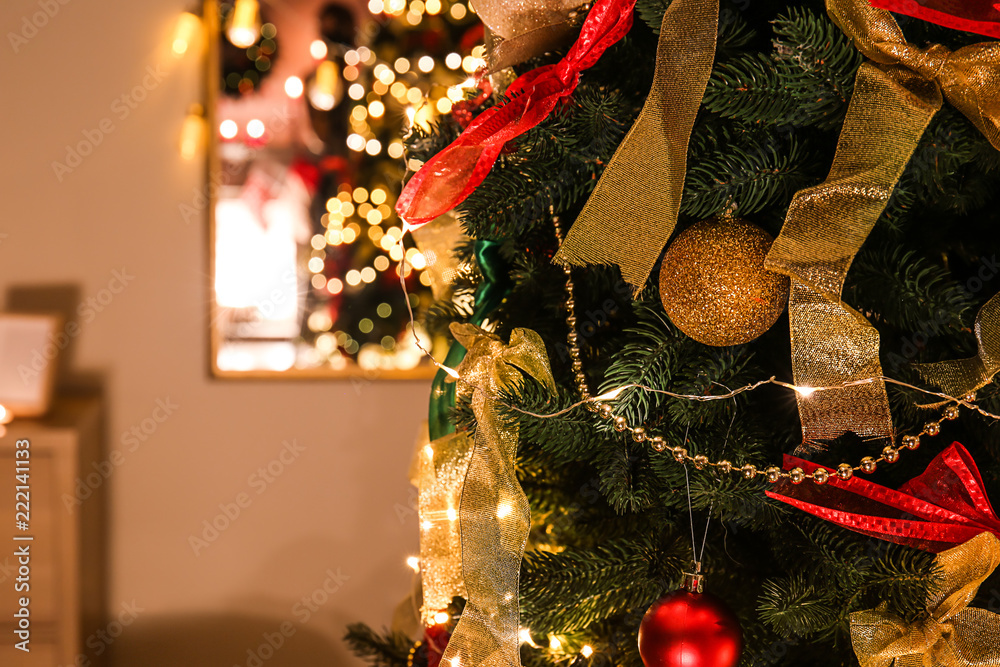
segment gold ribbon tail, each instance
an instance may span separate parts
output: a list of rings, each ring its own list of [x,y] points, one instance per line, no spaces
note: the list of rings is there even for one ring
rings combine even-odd
[[[995,374],[1000,370],[1000,294],[993,297],[982,307],[977,315],[974,329],[978,345],[978,356],[965,359],[917,365],[917,370],[927,381],[940,387],[945,394],[960,398],[981,388],[990,382]]]
[[[879,360],[879,335],[864,317],[841,302],[840,295],[850,264],[884,209],[896,183],[931,118],[941,106],[941,96],[935,87],[923,85],[926,98],[914,94],[912,77],[903,76],[904,70],[887,71],[867,62],[858,71],[855,86],[830,172],[824,183],[798,192],[791,202],[783,229],[769,252],[765,267],[792,277],[789,306],[794,384],[805,387],[826,387],[883,376]],[[880,379],[861,384],[812,394],[798,392],[797,397],[805,444],[836,437],[850,430],[865,438],[892,438],[892,423],[885,387]]]
[[[694,122],[710,76],[715,53],[719,6],[718,0],[672,0],[663,17],[657,50],[655,75],[649,95],[639,116],[606,168],[584,208],[571,228],[554,261],[563,265],[612,264],[620,266],[623,278],[638,292],[642,289],[662,250],[672,234],[678,217],[685,176],[688,145]]]
[[[463,570],[468,599],[460,620],[442,658],[446,667],[519,667],[519,569],[529,531],[530,509],[526,497],[517,480],[514,463],[518,440],[517,429],[504,421],[497,412],[494,398],[500,391],[516,389],[521,383],[521,371],[539,380],[554,393],[556,389],[543,343],[537,334],[529,330],[515,329],[508,346],[495,336],[469,324],[452,324],[452,333],[469,351],[457,371],[473,387],[472,405],[476,420],[475,447],[463,487],[460,512]]]

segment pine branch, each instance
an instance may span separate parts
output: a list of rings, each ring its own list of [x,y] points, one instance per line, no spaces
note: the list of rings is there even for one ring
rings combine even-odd
[[[344,639],[353,653],[367,662],[374,667],[407,667],[407,661],[413,642],[405,634],[384,630],[382,634],[376,632],[365,624],[356,623],[348,625]]]

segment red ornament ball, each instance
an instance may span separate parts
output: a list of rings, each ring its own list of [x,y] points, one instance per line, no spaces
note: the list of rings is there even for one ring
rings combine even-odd
[[[721,599],[706,593],[692,593],[685,590],[679,590],[662,597],[649,608],[640,625],[638,637],[639,652],[645,667],[734,667],[738,664],[743,645],[742,629],[737,618]]]

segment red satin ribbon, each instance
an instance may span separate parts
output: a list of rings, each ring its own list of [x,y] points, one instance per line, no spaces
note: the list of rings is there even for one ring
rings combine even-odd
[[[1000,39],[1000,2],[991,0],[870,0],[870,4],[875,7],[906,15],[954,29],[982,34]]]
[[[984,491],[982,478],[970,454],[960,443],[955,442],[933,459],[924,472],[896,491],[870,482],[856,475],[847,481],[840,480],[831,469],[829,481],[823,486],[807,481],[796,486],[785,479],[766,494],[814,515],[865,535],[937,553],[962,543],[982,532],[991,532],[1000,537],[1000,523]],[[785,470],[798,466],[809,474],[821,466],[786,454],[784,461]]]
[[[427,162],[405,185],[396,203],[396,211],[410,228],[417,227],[443,214],[465,199],[486,177],[506,143],[537,125],[549,115],[559,101],[572,93],[577,85],[580,72],[596,63],[605,50],[625,36],[632,24],[632,14],[635,0],[597,0],[584,21],[580,35],[565,57],[557,63],[537,68],[517,78],[507,90],[508,103],[488,109],[478,116],[455,141]]]

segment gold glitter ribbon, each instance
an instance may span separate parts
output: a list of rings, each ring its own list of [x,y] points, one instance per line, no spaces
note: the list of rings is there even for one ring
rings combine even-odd
[[[423,446],[417,456],[419,460],[417,477],[420,530],[420,561],[422,592],[421,620],[427,626],[434,625],[434,614],[447,608],[455,596],[467,597],[467,593],[462,570],[462,551],[459,512],[463,485],[473,453],[473,441],[466,432],[455,432]]]
[[[638,292],[642,289],[664,246],[673,232],[678,217],[686,169],[687,150],[691,132],[711,71],[715,53],[719,7],[718,0],[673,0],[665,12],[661,25],[653,84],[641,113],[603,173],[586,205],[571,228],[555,259],[559,264],[612,264],[620,266],[623,278]]]
[[[971,45],[953,53],[938,44],[923,49],[907,43],[900,28],[889,12],[871,7],[866,0],[826,0],[830,16],[868,59],[860,68],[830,174],[822,184],[798,192],[791,203],[783,229],[770,251],[765,266],[793,278],[789,305],[794,381],[798,386],[831,386],[883,375],[878,358],[879,335],[865,318],[841,302],[841,290],[850,264],[887,203],[893,189],[925,129],[945,98],[963,113],[996,145],[1000,147],[1000,45],[994,42]],[[853,431],[866,438],[891,438],[892,426],[884,383],[879,380],[813,395],[797,394],[804,438],[807,443]]]
[[[993,297],[982,307],[977,315],[974,328],[978,346],[978,356],[965,359],[917,365],[917,369],[925,380],[938,386],[949,396],[961,397],[977,390],[988,384],[1000,369],[1000,294]]]
[[[936,563],[944,575],[940,588],[928,601],[927,616],[912,626],[883,608],[853,613],[850,617],[852,643],[861,667],[1000,667],[1000,615],[978,608],[967,608],[982,583],[1000,563],[1000,542],[992,533],[982,533],[962,545],[937,554]]]
[[[466,605],[442,659],[442,664],[448,667],[519,667],[519,569],[529,531],[530,511],[527,499],[516,478],[514,463],[519,431],[498,416],[494,397],[503,390],[510,392],[521,385],[523,372],[541,382],[555,394],[556,389],[543,342],[536,332],[525,329],[514,329],[508,346],[496,336],[470,324],[453,323],[450,328],[456,340],[469,350],[457,371],[472,387],[472,406],[476,419],[475,447],[464,484],[459,515],[461,525],[463,572],[468,594]]]

